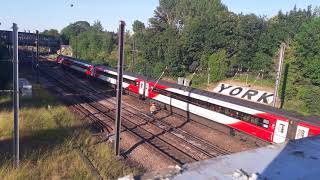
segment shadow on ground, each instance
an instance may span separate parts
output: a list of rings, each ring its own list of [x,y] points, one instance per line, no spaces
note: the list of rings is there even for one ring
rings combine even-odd
[[[79,126],[77,127],[60,128],[52,129],[47,129],[35,131],[28,133],[23,134],[29,134],[24,136],[20,137],[20,155],[21,159],[36,160],[40,157],[44,156],[49,152],[65,144],[72,139],[75,135],[76,130],[79,130],[84,127]],[[0,140],[0,166],[7,162],[13,157],[13,138],[9,138]]]

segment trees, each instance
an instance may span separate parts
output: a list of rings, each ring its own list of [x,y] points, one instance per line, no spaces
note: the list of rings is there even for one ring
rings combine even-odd
[[[116,45],[116,35],[111,32],[104,31],[103,27],[100,21],[95,22],[91,25],[85,21],[78,21],[71,24],[64,28],[61,32],[62,38],[66,44],[70,44],[73,49],[74,54],[76,54],[79,58],[84,59],[100,64],[109,64],[113,59],[113,54],[111,53],[114,49]]]
[[[145,26],[139,22],[135,22],[133,28],[135,33],[133,37],[141,54],[142,61],[144,61],[151,76],[157,76],[166,65],[170,70],[168,75],[173,76],[180,76],[192,72],[191,65],[199,64],[202,54],[210,54],[223,47],[226,43],[224,38],[227,33],[228,29],[225,28],[227,23],[218,21],[224,19],[223,15],[228,15],[225,5],[224,7],[219,0],[192,1],[190,0],[161,0],[159,6],[155,11],[155,16],[150,19],[150,27],[145,28]]]
[[[42,34],[50,36],[53,36],[57,38],[60,38],[60,35],[58,30],[54,29],[49,29],[51,30],[44,30],[42,33]]]
[[[290,63],[290,72],[289,77],[290,79],[287,92],[291,94],[295,94],[295,96],[289,96],[287,100],[290,101],[294,100],[302,102],[302,110],[307,113],[320,114],[320,99],[318,98],[320,93],[320,50],[319,52],[320,44],[320,18],[318,17],[303,25],[300,29],[294,40],[295,40],[292,44],[294,48],[295,53],[295,57]]]
[[[90,24],[88,22],[84,21],[78,21],[76,22],[71,24],[67,26],[61,30],[61,36],[63,44],[69,44],[71,37],[75,37],[83,32],[87,31],[90,27]]]
[[[227,69],[228,65],[227,62],[226,51],[224,50],[220,50],[216,52],[209,56],[208,61],[208,66],[210,74],[210,79],[215,82],[225,78],[226,76]]]
[[[136,73],[140,73],[151,77],[158,78],[165,68],[169,67],[166,76],[188,76],[196,71],[197,77],[206,76],[198,81],[199,86],[206,79],[208,70],[210,67],[210,79],[215,81],[232,76],[240,69],[248,70],[255,75],[259,72],[267,73],[263,78],[275,78],[274,62],[277,58],[280,44],[284,41],[288,46],[285,63],[288,71],[288,85],[286,97],[287,101],[294,100],[300,101],[306,106],[310,104],[317,109],[315,104],[309,102],[311,94],[317,93],[320,82],[320,59],[319,51],[320,47],[318,40],[320,32],[319,23],[316,17],[320,15],[317,8],[313,13],[311,7],[304,9],[294,8],[286,13],[280,11],[277,15],[269,19],[251,14],[237,14],[230,12],[226,6],[222,4],[220,0],[203,0],[199,1],[189,0],[161,0],[155,11],[154,16],[149,19],[149,27],[137,20],[133,24],[133,34],[126,33],[125,57],[126,69],[134,69]],[[64,28],[61,33],[64,40],[71,44],[74,50],[78,47],[79,57],[99,63],[103,63],[115,66],[117,61],[117,35],[111,32],[104,31],[100,22],[96,22],[92,25],[84,21],[78,21]],[[311,113],[316,111],[306,107]]]

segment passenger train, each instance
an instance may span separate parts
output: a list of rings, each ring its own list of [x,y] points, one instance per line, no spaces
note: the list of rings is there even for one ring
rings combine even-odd
[[[190,113],[197,116],[210,120],[236,130],[256,137],[272,143],[282,143],[289,139],[298,139],[310,136],[320,135],[320,121],[319,117],[307,117],[294,113],[264,105],[251,102],[219,94],[180,85],[163,81],[158,82],[137,74],[125,72],[123,78],[123,88],[133,93]],[[56,62],[65,68],[72,69],[76,71],[111,84],[116,86],[117,77],[117,73],[116,69],[104,66],[96,65],[74,58],[61,55],[57,57]]]

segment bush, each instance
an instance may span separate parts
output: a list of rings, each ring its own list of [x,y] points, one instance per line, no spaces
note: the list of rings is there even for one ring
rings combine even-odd
[[[315,86],[308,86],[300,89],[298,97],[304,102],[306,110],[307,113],[311,114],[315,114],[319,115],[320,113],[320,95],[319,97],[320,92],[320,88]]]

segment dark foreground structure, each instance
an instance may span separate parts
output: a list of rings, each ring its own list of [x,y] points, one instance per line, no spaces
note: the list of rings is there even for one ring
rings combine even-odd
[[[298,179],[319,179],[320,175],[320,136],[297,140],[293,140],[281,145],[272,145],[258,149],[230,155],[222,156],[212,159],[186,165],[181,168],[172,168],[162,172],[155,172],[142,176],[142,179],[157,179],[165,178],[177,180],[188,179],[214,179],[218,180],[245,179],[269,179],[278,180],[289,179],[293,180]]]

